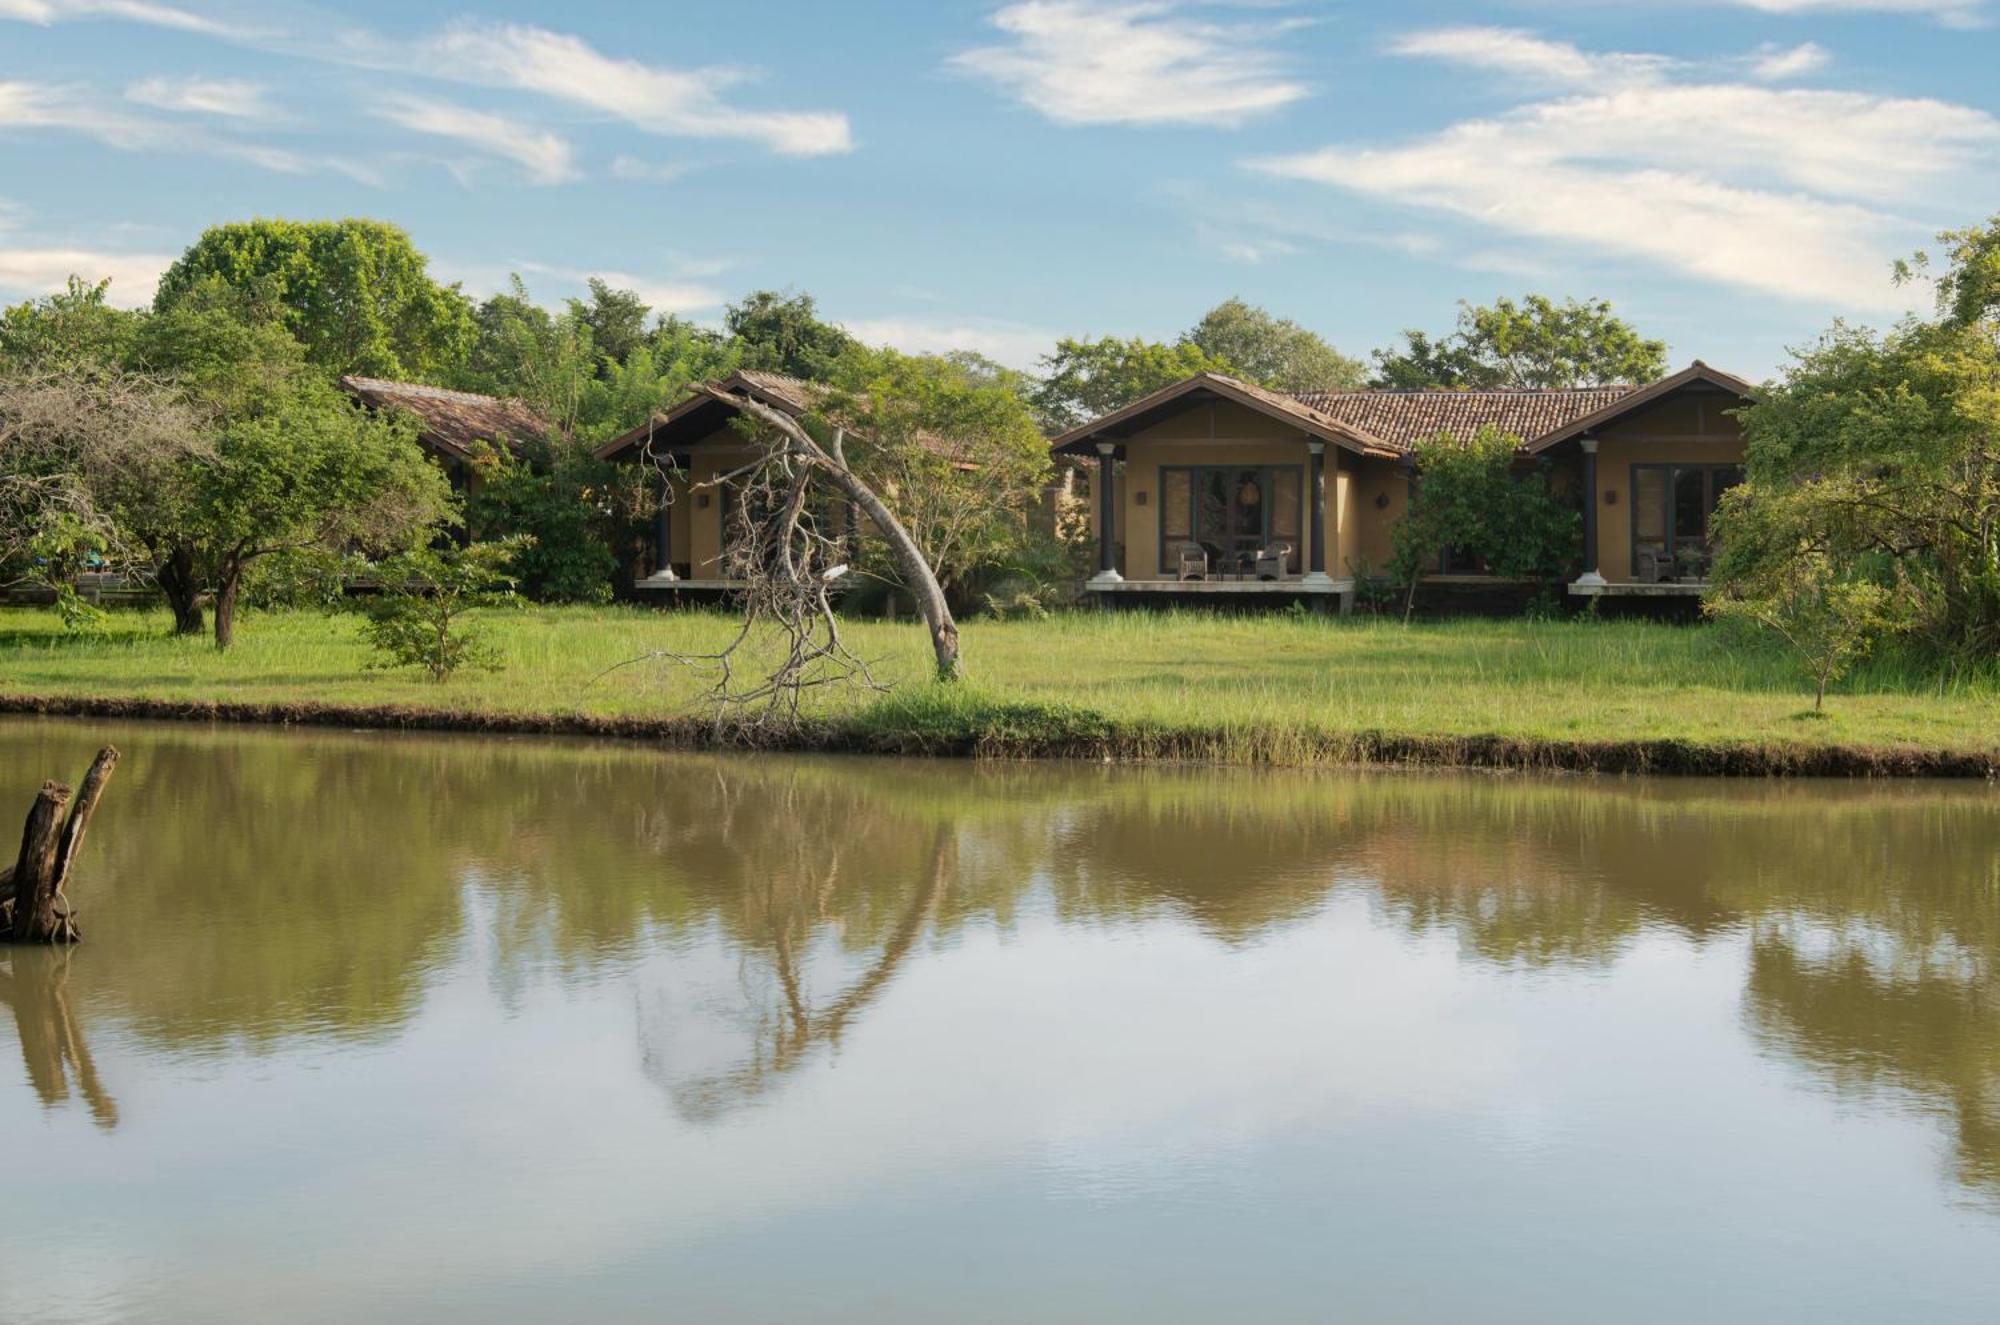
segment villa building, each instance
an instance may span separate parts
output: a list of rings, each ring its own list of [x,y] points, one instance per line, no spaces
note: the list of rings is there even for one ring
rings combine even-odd
[[[1697,596],[1706,585],[1710,519],[1719,495],[1741,480],[1745,446],[1734,411],[1756,398],[1751,384],[1699,362],[1650,385],[1557,390],[1276,392],[1217,374],[1194,376],[1060,435],[1051,442],[1056,455],[1092,461],[1098,573],[1084,585],[1089,595],[1172,599],[1253,595],[1351,603],[1358,576],[1381,572],[1391,558],[1393,530],[1421,478],[1411,459],[1417,443],[1445,432],[1465,438],[1487,424],[1521,439],[1520,463],[1548,462],[1556,487],[1575,495],[1583,514],[1583,541],[1570,594],[1582,596]],[[1441,583],[1494,583],[1479,567],[1446,563],[1430,578]]]

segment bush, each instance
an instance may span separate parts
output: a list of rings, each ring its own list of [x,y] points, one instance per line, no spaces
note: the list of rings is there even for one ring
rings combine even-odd
[[[422,666],[440,683],[462,669],[499,670],[500,657],[480,629],[464,624],[463,615],[474,608],[496,604],[512,597],[513,583],[503,569],[521,550],[518,539],[442,549],[430,548],[384,561],[377,569],[386,587],[366,605],[363,637],[387,658],[371,661],[370,667]]]

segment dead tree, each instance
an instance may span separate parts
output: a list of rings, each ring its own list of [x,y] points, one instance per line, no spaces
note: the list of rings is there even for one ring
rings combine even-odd
[[[799,722],[802,699],[808,691],[836,683],[855,683],[881,690],[865,662],[845,645],[831,598],[852,567],[855,523],[864,516],[881,532],[929,628],[939,680],[956,680],[959,670],[958,633],[938,580],[920,549],[891,509],[849,465],[841,429],[823,446],[796,418],[764,404],[703,383],[694,387],[761,424],[760,450],[752,461],[707,483],[735,485],[731,528],[725,530],[724,572],[737,583],[744,616],[737,634],[717,653],[696,656],[654,651],[630,662],[662,659],[714,672],[718,678],[709,691],[717,733],[752,745],[781,739]],[[751,645],[769,630],[778,634],[783,652],[746,685],[737,680],[744,659],[758,656]],[[846,498],[845,528],[824,526],[812,498],[830,489]]]
[[[713,384],[701,383],[693,389],[749,416],[773,432],[762,463],[822,477],[843,493],[852,506],[873,524],[887,545],[899,572],[931,634],[937,678],[952,681],[959,675],[959,640],[957,628],[938,580],[919,547],[892,510],[850,466],[844,452],[844,431],[835,429],[830,445],[822,446],[797,418],[754,399],[734,395]]]
[[[0,926],[15,943],[75,943],[81,936],[64,890],[95,808],[121,755],[108,745],[99,751],[76,794],[65,784],[45,781],[26,819],[19,855],[14,866],[0,873]]]

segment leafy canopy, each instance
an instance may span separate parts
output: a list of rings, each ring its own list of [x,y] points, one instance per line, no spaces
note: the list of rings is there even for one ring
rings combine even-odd
[[[1530,295],[1519,302],[1504,297],[1492,305],[1476,307],[1462,302],[1455,331],[1436,339],[1419,330],[1406,330],[1402,348],[1376,351],[1375,385],[1393,389],[1550,389],[1652,381],[1665,374],[1665,342],[1643,338],[1603,300],[1555,302],[1543,295]]]
[[[469,303],[456,285],[443,286],[428,275],[427,260],[401,228],[380,221],[348,219],[339,221],[258,220],[211,227],[161,276],[154,307],[164,312],[213,278],[270,310],[303,346],[307,361],[326,371],[421,381],[444,380],[460,368],[474,333]]]
[[[1233,373],[1233,365],[1190,342],[1170,344],[1106,336],[1095,340],[1060,339],[1053,353],[1042,358],[1043,375],[1031,398],[1044,427],[1057,433],[1106,414],[1148,394],[1202,372]]]
[[[1316,333],[1238,298],[1230,298],[1211,309],[1181,339],[1181,343],[1194,346],[1216,360],[1232,364],[1241,376],[1271,389],[1288,392],[1336,391],[1359,388],[1367,377],[1365,364],[1339,352]]]

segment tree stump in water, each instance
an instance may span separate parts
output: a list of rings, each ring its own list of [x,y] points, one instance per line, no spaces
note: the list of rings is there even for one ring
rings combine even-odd
[[[26,819],[19,855],[13,867],[0,873],[0,926],[15,943],[74,943],[81,937],[63,890],[95,808],[120,757],[116,748],[108,746],[100,750],[73,799],[70,787],[53,781],[44,783]]]

